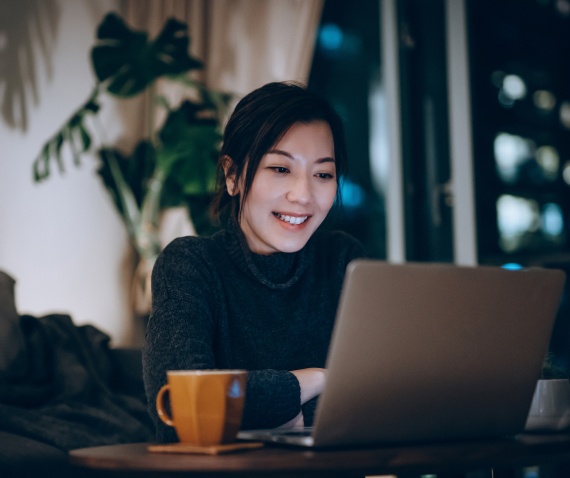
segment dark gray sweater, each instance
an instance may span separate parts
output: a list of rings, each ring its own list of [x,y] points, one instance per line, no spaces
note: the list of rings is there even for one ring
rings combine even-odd
[[[266,257],[251,252],[237,223],[230,222],[227,229],[209,237],[186,237],[177,239],[167,246],[158,258],[152,274],[153,303],[143,353],[144,378],[150,413],[156,425],[158,442],[177,441],[173,429],[163,424],[156,415],[155,398],[159,389],[166,381],[166,370],[201,369],[248,369],[246,398],[242,429],[272,428],[292,420],[301,410],[299,384],[291,370],[324,366],[347,262],[364,255],[361,245],[349,235],[341,232],[317,232],[303,249],[296,253],[278,253]],[[316,399],[302,406],[305,424],[312,424]]]

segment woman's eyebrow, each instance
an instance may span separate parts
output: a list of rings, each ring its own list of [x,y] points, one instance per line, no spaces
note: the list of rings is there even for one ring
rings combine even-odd
[[[277,149],[272,149],[266,152],[266,154],[276,154],[285,156],[292,160],[295,160],[295,157],[289,153],[285,151]],[[324,157],[316,160],[317,163],[335,162],[335,159],[332,157]]]

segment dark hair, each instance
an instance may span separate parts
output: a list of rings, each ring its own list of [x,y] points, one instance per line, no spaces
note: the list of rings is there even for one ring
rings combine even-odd
[[[292,125],[299,122],[308,123],[321,120],[327,122],[333,135],[337,184],[346,172],[347,164],[346,148],[342,121],[337,113],[327,101],[307,89],[304,85],[293,82],[273,82],[265,85],[253,91],[240,100],[226,124],[222,145],[218,161],[218,171],[216,192],[210,208],[210,214],[214,220],[218,220],[221,213],[230,207],[230,213],[237,219],[240,214],[240,203],[245,202],[251,188],[256,171],[263,156],[278,143]],[[228,175],[235,175],[236,183],[245,174],[242,197],[229,195],[227,191],[223,166],[228,157],[232,159]],[[337,200],[340,200],[340,187],[337,193]]]

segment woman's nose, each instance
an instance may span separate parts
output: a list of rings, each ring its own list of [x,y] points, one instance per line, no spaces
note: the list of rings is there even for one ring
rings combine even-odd
[[[309,180],[305,178],[296,178],[291,184],[289,190],[287,194],[287,199],[292,202],[295,202],[303,204],[309,202],[311,198],[312,194],[311,185]]]

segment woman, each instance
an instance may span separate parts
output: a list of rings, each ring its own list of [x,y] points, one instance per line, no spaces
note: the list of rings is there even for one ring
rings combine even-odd
[[[325,382],[325,361],[346,266],[352,259],[363,256],[361,244],[343,232],[326,233],[318,230],[337,198],[339,178],[346,170],[346,155],[342,123],[330,105],[300,85],[289,83],[270,83],[248,94],[237,105],[226,126],[219,161],[220,179],[212,210],[215,215],[230,210],[226,229],[211,236],[178,238],[166,247],[156,262],[152,277],[153,302],[143,354],[144,378],[150,413],[157,427],[157,440],[163,442],[176,441],[174,431],[159,420],[154,405],[157,391],[166,382],[166,370],[197,369],[246,369],[248,374],[242,429],[264,428],[312,424],[316,402]]]

